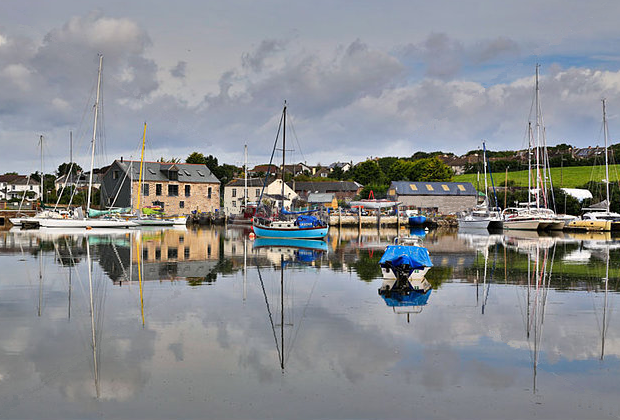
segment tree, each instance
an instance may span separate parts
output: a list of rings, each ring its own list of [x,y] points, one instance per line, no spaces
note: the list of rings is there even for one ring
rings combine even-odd
[[[186,162],[186,163],[193,164],[206,164],[206,160],[205,156],[201,153],[197,152],[193,152],[187,157]]]
[[[451,181],[453,176],[453,172],[451,169],[435,156],[431,158],[416,160],[413,164],[409,176],[409,180],[414,181]]]
[[[78,172],[82,172],[83,170],[80,165],[74,162],[73,164],[69,163],[64,163],[60,164],[55,174],[59,177],[68,174],[70,170],[73,175],[77,175]]]
[[[358,164],[352,169],[353,173],[353,179],[363,185],[372,184],[382,184],[386,182],[385,176],[381,169],[376,161],[372,160],[368,160]]]

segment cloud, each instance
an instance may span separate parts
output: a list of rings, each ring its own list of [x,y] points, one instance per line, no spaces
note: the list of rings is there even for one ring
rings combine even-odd
[[[171,75],[176,78],[183,79],[186,77],[187,62],[185,61],[179,61],[176,66],[171,69],[170,72]]]

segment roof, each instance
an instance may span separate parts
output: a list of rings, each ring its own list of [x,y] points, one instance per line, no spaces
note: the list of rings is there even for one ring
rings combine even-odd
[[[178,182],[205,183],[221,183],[211,172],[206,165],[202,164],[174,163],[148,162],[144,162],[142,177],[144,181],[155,182],[157,181],[166,182],[170,180],[167,174],[169,170],[178,171]],[[127,172],[131,164],[133,180],[137,181],[139,179],[140,165],[140,161],[122,161],[116,160],[115,162],[123,171]]]
[[[250,187],[262,187],[264,183],[264,178],[248,178],[247,181],[247,186]],[[245,187],[245,179],[241,178],[237,178],[232,180],[227,184],[225,185],[228,187]],[[272,178],[270,182],[273,180]]]
[[[9,175],[0,175],[0,182],[1,182],[13,185],[39,185],[39,182],[32,178],[28,181],[28,176],[24,175],[18,175],[13,174]]]
[[[339,192],[358,192],[356,191],[364,186],[356,182],[352,181],[337,181],[315,182],[309,182],[305,181],[303,182],[295,182],[295,192],[306,191],[318,193]]]
[[[334,197],[334,193],[310,193],[308,197],[307,202],[310,203],[327,203],[332,201]]]
[[[463,196],[476,196],[477,192],[471,183],[467,182],[420,182],[398,181],[393,181],[390,186],[390,191],[395,190],[396,195],[446,195],[450,196],[454,195]]]

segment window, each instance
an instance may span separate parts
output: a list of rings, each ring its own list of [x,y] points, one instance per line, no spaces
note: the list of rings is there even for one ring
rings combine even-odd
[[[236,188],[232,188],[232,197],[235,198],[236,196],[237,190]]]
[[[119,171],[118,170],[114,170],[112,176],[113,174],[113,179],[118,179],[119,175]]]
[[[180,209],[184,208],[184,203],[185,205],[184,201],[180,201],[179,204],[179,208],[182,208]]]
[[[461,191],[465,191],[465,187],[463,185],[459,184],[458,187],[459,190]]]
[[[257,188],[255,194],[256,197],[260,197],[260,188]]]
[[[155,253],[155,259],[157,260],[161,260],[161,250],[160,248],[156,248]]]
[[[182,235],[180,235],[178,239],[179,243],[184,243],[184,236]]]
[[[178,185],[168,185],[168,196],[178,196]]]
[[[168,176],[169,180],[176,181],[178,181],[178,171],[174,170],[169,170],[168,172]]]
[[[410,186],[411,190],[416,191],[418,190],[416,185],[414,184],[410,184]]]
[[[149,184],[143,184],[143,190],[142,192],[143,196],[149,196]]]
[[[148,258],[149,252],[148,254],[148,249],[143,249],[142,256],[143,260],[148,260]]]
[[[187,247],[185,247],[184,250],[184,257],[185,259],[189,259],[190,257],[190,249]]]
[[[33,190],[33,186],[32,185],[28,188],[32,191]]]
[[[185,191],[185,196],[188,197],[192,194],[190,194],[191,190],[191,186],[189,185],[185,185],[184,189]]]
[[[207,198],[211,198],[212,192],[212,187],[208,187],[208,191]]]
[[[207,255],[210,256],[211,256],[211,247],[210,243],[207,247]]]
[[[388,191],[388,195],[392,195],[392,196],[396,194],[396,193],[395,189],[391,189]]]
[[[442,184],[442,189],[445,191],[450,191],[450,189],[446,184]]]
[[[232,202],[233,207],[237,207],[236,204],[238,203],[235,201]]]
[[[198,176],[204,177],[205,175],[199,170],[197,170],[197,173],[200,175]]]
[[[156,196],[161,196],[162,194],[162,184],[156,184]]]
[[[428,191],[434,191],[434,190],[431,184],[426,184],[426,187]]]
[[[178,249],[175,247],[169,247],[167,253],[167,258],[170,259],[177,259],[178,257]]]

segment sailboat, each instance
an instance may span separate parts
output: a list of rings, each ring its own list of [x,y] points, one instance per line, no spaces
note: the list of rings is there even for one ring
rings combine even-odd
[[[102,69],[103,55],[99,54],[99,65],[97,83],[96,101],[94,107],[94,113],[93,134],[91,144],[91,166],[89,182],[86,217],[82,212],[80,207],[72,215],[72,217],[60,218],[42,218],[38,220],[39,227],[58,228],[126,228],[136,226],[134,222],[112,217],[102,218],[93,218],[87,217],[90,211],[93,179],[94,159],[98,116],[100,97]]]
[[[539,87],[539,65],[536,66],[535,90],[536,123],[536,136],[533,135],[531,123],[529,124],[528,133],[528,201],[524,206],[507,208],[501,213],[504,220],[504,228],[509,229],[538,230],[561,230],[564,226],[564,219],[559,219],[553,210],[548,207],[547,186],[546,180],[550,177],[546,144],[544,140],[544,129],[542,121]],[[532,178],[535,174],[536,195],[534,204],[532,200]],[[535,170],[532,169],[532,145],[534,145],[536,159],[535,164]]]
[[[608,131],[606,113],[606,100],[602,99],[604,141],[605,143],[605,178],[604,182],[606,187],[606,199],[603,201],[587,208],[588,211],[583,214],[580,220],[573,221],[568,225],[570,229],[603,231],[608,231],[612,230],[612,224],[620,222],[620,214],[615,212],[610,211],[609,171],[608,162]]]
[[[477,228],[482,229],[501,229],[503,226],[503,221],[497,207],[497,197],[495,197],[496,207],[492,210],[489,209],[487,178],[486,174],[488,163],[486,156],[486,146],[483,140],[483,159],[484,175],[485,201],[483,205],[477,207],[470,212],[459,217],[458,222],[459,229]]]
[[[287,105],[285,101],[278,131],[282,128],[282,184],[281,205],[279,213],[277,217],[270,217],[269,211],[263,206],[261,208],[262,196],[262,191],[259,200],[259,206],[253,220],[252,224],[255,235],[259,237],[282,238],[321,239],[327,235],[329,227],[326,222],[310,214],[319,210],[313,210],[294,212],[287,211],[284,204],[285,200],[285,182],[284,177],[286,146],[286,117]],[[278,140],[278,135],[274,145],[274,153]]]

